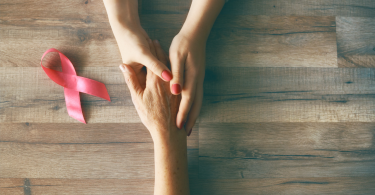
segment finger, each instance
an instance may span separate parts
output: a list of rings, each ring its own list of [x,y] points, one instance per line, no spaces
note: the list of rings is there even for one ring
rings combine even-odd
[[[146,86],[153,88],[157,85],[158,81],[157,78],[158,80],[158,76],[153,73],[149,68],[146,68],[147,75],[146,76]]]
[[[170,53],[171,70],[172,72],[173,78],[170,82],[170,86],[172,94],[177,95],[181,93],[183,87],[184,89],[185,87],[183,82],[184,80],[185,64],[187,57],[187,55],[181,55],[177,53]]]
[[[156,52],[155,54],[151,53],[156,51],[154,49],[153,51],[146,51],[141,55],[139,63],[140,63],[147,67],[147,69],[151,71],[165,81],[170,81],[173,77],[173,76],[169,70],[166,65],[159,61],[156,57]],[[150,46],[151,50],[152,50],[153,44],[150,44]]]
[[[122,70],[126,82],[130,92],[132,96],[137,96],[142,93],[142,88],[139,82],[136,74],[132,68],[131,67],[124,64],[121,64],[120,66],[121,72]]]
[[[197,84],[197,88],[196,93],[193,104],[188,115],[187,120],[185,127],[188,136],[190,136],[190,135],[198,117],[201,109],[203,98],[203,81],[201,84]]]
[[[183,128],[183,127],[187,120],[190,109],[192,105],[195,100],[195,96],[197,83],[196,77],[194,74],[193,76],[191,72],[186,72],[186,78],[187,78],[185,82],[184,89],[181,94],[182,97],[181,100],[176,120],[176,124],[180,129]]]

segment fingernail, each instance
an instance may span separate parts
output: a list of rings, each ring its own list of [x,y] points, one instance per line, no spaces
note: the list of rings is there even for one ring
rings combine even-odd
[[[159,41],[158,40],[154,40],[155,42],[155,43],[159,44]]]
[[[177,94],[179,94],[181,91],[181,86],[178,84],[173,84],[172,87],[172,93]]]
[[[119,67],[123,73],[124,72],[126,71],[124,65],[122,63]]]
[[[172,75],[169,71],[164,70],[162,73],[162,78],[167,81],[170,81],[171,80],[173,76]]]
[[[192,130],[191,128],[188,134],[189,137],[190,135],[192,131]]]
[[[179,129],[182,129],[185,124],[185,121],[183,121],[180,125]]]

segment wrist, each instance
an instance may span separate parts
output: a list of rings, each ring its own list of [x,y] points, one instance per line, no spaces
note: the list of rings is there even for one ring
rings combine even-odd
[[[178,129],[176,126],[175,128],[165,129],[160,130],[152,131],[151,135],[155,146],[163,146],[167,145],[168,146],[173,145],[174,142],[178,140],[185,139],[187,135],[185,129]]]
[[[112,27],[120,26],[126,28],[128,28],[136,26],[141,26],[140,23],[138,12],[138,0],[103,0],[108,16],[109,21]]]
[[[179,33],[181,35],[190,41],[197,41],[202,43],[206,43],[210,30],[200,28],[197,24],[192,24],[190,25],[189,23],[185,22]]]

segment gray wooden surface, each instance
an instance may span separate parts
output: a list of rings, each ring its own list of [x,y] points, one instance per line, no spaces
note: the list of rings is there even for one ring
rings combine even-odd
[[[189,177],[192,194],[228,195],[237,194],[375,194],[375,84],[375,0],[262,0],[231,0],[225,6],[214,26],[207,43],[207,63],[204,102],[199,120],[188,140]],[[146,128],[142,125],[130,99],[130,95],[118,66],[121,62],[119,51],[109,25],[103,3],[99,0],[33,1],[3,0],[0,4],[0,195],[89,194],[152,194],[154,173],[152,140]],[[44,51],[52,47],[62,51],[73,63],[79,75],[106,83],[112,101],[108,102],[86,94],[81,94],[83,109],[88,125],[81,124],[68,116],[65,105],[63,89],[48,78],[40,67],[40,58]],[[159,40],[167,52],[172,39],[182,26],[192,0],[141,0],[140,5],[141,23],[151,38]],[[51,55],[44,62],[59,67],[57,55]]]

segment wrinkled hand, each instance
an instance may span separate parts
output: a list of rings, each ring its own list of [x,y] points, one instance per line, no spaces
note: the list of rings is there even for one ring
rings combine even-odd
[[[201,108],[203,96],[203,84],[205,72],[205,52],[206,42],[199,39],[192,38],[182,32],[181,32],[175,36],[170,47],[169,54],[171,65],[171,69],[173,76],[173,78],[170,83],[171,92],[176,95],[181,93],[182,97],[176,121],[177,126],[181,129],[184,125],[189,136],[198,116]]]
[[[144,82],[146,86],[142,86],[138,76],[130,66],[124,64],[119,66],[122,70],[132,98],[132,100],[143,124],[148,128],[153,138],[161,135],[165,135],[173,131],[179,131],[175,123],[179,102],[179,96],[172,95],[169,89],[169,84],[163,81],[147,68],[147,75]],[[156,40],[153,45],[151,42],[151,53],[156,56],[161,62],[166,63],[168,58]]]

